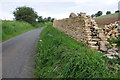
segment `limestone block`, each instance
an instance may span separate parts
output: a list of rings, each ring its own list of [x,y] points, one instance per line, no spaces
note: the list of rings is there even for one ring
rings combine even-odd
[[[99,41],[100,50],[103,51],[107,51],[107,49],[104,42],[103,41]]]
[[[89,45],[90,48],[94,50],[98,50],[99,46],[91,46]]]
[[[118,53],[113,49],[110,49],[106,52],[113,55],[117,55],[118,57]]]
[[[108,41],[103,41],[106,46],[110,44]]]
[[[101,39],[97,38],[93,38],[90,40],[95,41],[99,41]]]
[[[69,18],[77,17],[78,16],[74,13],[70,13]]]
[[[107,39],[104,33],[103,32],[99,32],[99,36],[98,34],[99,38],[103,41],[106,41]]]
[[[117,44],[112,44],[113,48],[115,48]]]
[[[90,45],[94,45],[98,42],[93,41],[95,42],[91,41],[88,41],[88,44]]]

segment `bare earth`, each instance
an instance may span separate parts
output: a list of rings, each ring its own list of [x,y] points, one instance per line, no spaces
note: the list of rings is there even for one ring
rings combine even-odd
[[[6,41],[2,43],[2,71],[3,69],[2,73],[2,77],[5,78],[32,78],[33,76],[34,61],[36,48],[37,41],[39,37],[39,33],[41,32],[42,28],[38,28],[40,29],[36,29],[22,34],[18,36]]]

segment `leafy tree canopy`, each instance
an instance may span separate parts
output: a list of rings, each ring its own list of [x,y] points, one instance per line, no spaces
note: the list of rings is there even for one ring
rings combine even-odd
[[[36,12],[35,13],[34,9],[29,7],[23,6],[24,7],[20,7],[16,8],[16,9],[13,13],[15,17],[15,20],[20,21],[25,21],[31,24],[34,24],[35,23],[38,16]]]
[[[120,10],[116,10],[118,11],[115,11],[115,13],[120,13]]]
[[[111,14],[111,11],[107,11],[106,14],[106,15]]]
[[[95,15],[97,16],[95,17],[101,16],[103,14],[102,11],[98,11]]]

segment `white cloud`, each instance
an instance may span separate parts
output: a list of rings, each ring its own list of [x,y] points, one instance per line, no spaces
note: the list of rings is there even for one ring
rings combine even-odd
[[[88,0],[83,0],[85,1],[81,0],[1,0],[1,2],[79,2],[90,1]]]
[[[113,0],[115,1],[111,0],[103,0],[105,1],[101,0],[1,0],[1,2],[77,2],[75,3],[80,2],[80,3],[93,2],[102,2],[100,3],[104,2],[102,3],[109,3],[107,4],[117,2],[120,0]]]
[[[118,1],[120,0],[103,0],[105,1],[101,0],[1,0],[0,6],[1,4],[0,10],[1,14],[0,12],[0,18],[5,19],[10,19],[14,18],[12,13],[15,9],[17,7],[22,6],[26,6],[34,8],[34,9],[38,14],[39,15],[45,17],[51,16],[52,17],[60,19],[63,18],[68,17],[71,11],[72,12],[78,13],[81,12],[85,12],[90,15],[95,13],[99,10],[103,11],[105,15],[106,10],[107,12],[108,10],[113,12],[118,9]]]

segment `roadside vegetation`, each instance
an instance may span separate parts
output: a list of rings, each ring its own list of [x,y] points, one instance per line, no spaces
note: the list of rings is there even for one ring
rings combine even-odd
[[[0,43],[2,40],[2,21],[0,21]]]
[[[109,59],[106,57],[104,57],[102,53],[97,53],[99,52],[90,49],[84,44],[78,42],[67,36],[67,35],[60,31],[54,28],[50,22],[49,24],[48,22],[47,27],[45,27],[40,36],[40,38],[38,42],[37,48],[36,61],[35,59],[36,64],[35,68],[34,73],[35,78],[118,78],[118,71],[115,66],[111,65],[112,64],[119,63],[119,61],[117,60]]]
[[[16,21],[2,21],[2,41],[4,41],[11,38],[20,34],[28,31],[31,30],[35,29],[42,26],[44,24],[37,24],[36,27],[35,27],[30,24],[26,22],[20,21],[22,22]]]
[[[45,23],[49,22],[53,22],[54,18],[49,17],[43,18],[42,16],[38,16],[37,12],[35,11],[34,10],[34,9],[30,7],[22,6],[23,7],[18,7],[14,10],[13,14],[15,18],[16,19],[11,21],[5,20],[0,21],[2,22],[2,26],[1,25],[0,28],[2,27],[2,32],[1,33],[2,37],[0,37],[0,42],[3,41],[4,41],[20,34],[28,31],[34,29],[44,26]]]
[[[36,11],[32,8],[31,7],[21,6],[22,7],[17,7],[13,13],[16,21],[24,21],[29,23],[34,26],[36,26],[37,23],[42,23],[49,22],[53,22],[54,18],[49,17],[45,18],[43,18],[43,17],[38,15]]]

